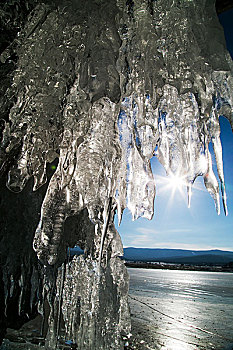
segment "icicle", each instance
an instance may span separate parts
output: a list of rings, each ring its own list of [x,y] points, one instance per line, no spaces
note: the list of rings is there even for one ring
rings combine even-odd
[[[62,270],[60,280],[60,287],[58,293],[59,291],[58,309],[57,326],[57,330],[56,335],[58,341],[60,334],[61,321],[62,313],[62,299],[64,284],[65,277],[66,271],[66,265],[67,264],[63,263],[61,268]]]
[[[226,216],[228,215],[227,202],[226,192],[225,188],[224,177],[223,167],[222,156],[222,148],[220,138],[217,134],[216,136],[212,138],[212,142],[215,156],[217,167],[218,174],[220,181],[221,185],[221,189],[223,205],[224,211]]]
[[[44,184],[45,184],[47,180],[46,171],[46,162],[45,160],[44,164],[42,163],[43,166],[39,167],[34,173],[33,175],[34,179],[34,182],[33,191],[35,191],[39,188]]]
[[[18,301],[18,315],[21,315],[21,311],[23,299],[23,295],[25,286],[24,275],[24,268],[25,268],[23,264],[21,264],[21,273],[20,278],[18,283],[20,288],[20,293]]]
[[[192,189],[192,185],[190,182],[187,187],[188,202],[188,208],[190,208],[191,204]]]
[[[208,168],[207,172],[204,175],[204,183],[208,191],[214,200],[215,205],[216,209],[218,215],[220,215],[220,205],[219,190],[219,186],[216,178],[213,171],[212,166],[212,161],[210,152],[207,149],[206,154],[207,152]]]
[[[145,164],[137,151],[136,147],[131,149],[129,160],[129,165],[130,173],[129,171],[128,196],[128,203],[127,205],[130,210],[132,214],[133,219],[136,219],[142,216],[146,218],[151,219],[154,213],[153,206],[155,194],[155,185],[153,176],[151,171],[149,162]]]
[[[104,208],[103,216],[104,222],[102,226],[101,240],[100,244],[99,259],[99,270],[100,272],[100,267],[103,254],[104,244],[105,239],[107,232],[110,219],[111,212],[112,206],[112,197],[110,197],[107,201]]]
[[[224,210],[226,217],[228,214],[227,203],[227,199],[225,186],[224,182],[221,182],[221,189],[223,204]]]

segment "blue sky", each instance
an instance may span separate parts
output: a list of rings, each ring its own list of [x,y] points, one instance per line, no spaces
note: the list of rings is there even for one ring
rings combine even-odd
[[[233,134],[229,123],[225,118],[221,117],[220,119],[225,181],[226,185],[228,209],[229,215],[225,217],[222,205],[219,217],[215,210],[214,202],[206,190],[201,176],[195,182],[195,187],[192,194],[191,207],[187,208],[187,201],[186,188],[184,187],[175,191],[172,187],[168,185],[164,169],[154,156],[151,162],[157,189],[155,204],[155,213],[154,217],[151,221],[141,218],[133,222],[130,213],[126,208],[120,227],[116,226],[121,236],[124,247],[132,246],[137,247],[160,248],[175,248],[199,250],[206,249],[214,249],[229,250],[233,251],[233,148]],[[233,14],[233,9],[221,15],[220,20],[225,28],[225,33],[228,49],[232,51],[233,45],[232,37],[227,33],[232,32]],[[215,174],[216,172],[216,167],[214,163],[214,157],[212,157],[214,166]]]

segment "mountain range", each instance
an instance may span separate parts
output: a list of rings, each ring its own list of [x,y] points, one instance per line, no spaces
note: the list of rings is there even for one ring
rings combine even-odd
[[[157,262],[174,263],[181,264],[204,265],[208,265],[217,264],[222,265],[227,264],[233,261],[233,251],[211,250],[194,250],[172,249],[148,248],[139,248],[129,247],[124,249],[124,259],[127,261],[138,261]]]

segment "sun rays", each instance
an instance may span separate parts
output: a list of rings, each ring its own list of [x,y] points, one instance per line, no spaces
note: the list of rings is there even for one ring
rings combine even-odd
[[[169,203],[167,204],[173,204],[175,195],[178,190],[179,194],[185,200],[186,197],[185,192],[187,185],[184,177],[179,175],[180,174],[169,174],[171,175],[163,176],[156,176],[156,183],[157,183],[159,187],[159,191],[162,193],[167,192],[165,193],[170,193]]]
[[[157,185],[157,189],[158,193],[170,193],[169,200],[167,204],[169,207],[175,204],[174,201],[178,198],[177,195],[186,203],[188,208],[190,208],[191,203],[192,191],[194,189],[200,191],[205,191],[204,185],[201,184],[200,181],[196,182],[197,183],[192,182],[188,182],[185,175],[181,175],[178,173],[175,174],[171,173],[168,175],[163,175],[165,176],[157,175],[155,177],[155,181]]]

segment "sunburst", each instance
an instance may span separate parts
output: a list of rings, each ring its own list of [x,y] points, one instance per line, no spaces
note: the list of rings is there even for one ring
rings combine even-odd
[[[169,200],[169,205],[173,205],[175,195],[178,190],[179,194],[187,204],[188,208],[190,208],[192,191],[193,188],[200,191],[205,191],[205,188],[198,183],[194,184],[193,182],[188,182],[187,179],[186,175],[181,174],[178,172],[174,174],[172,173],[171,173],[165,176],[158,175],[154,177],[157,185],[158,185],[161,192],[168,192],[171,194]]]

